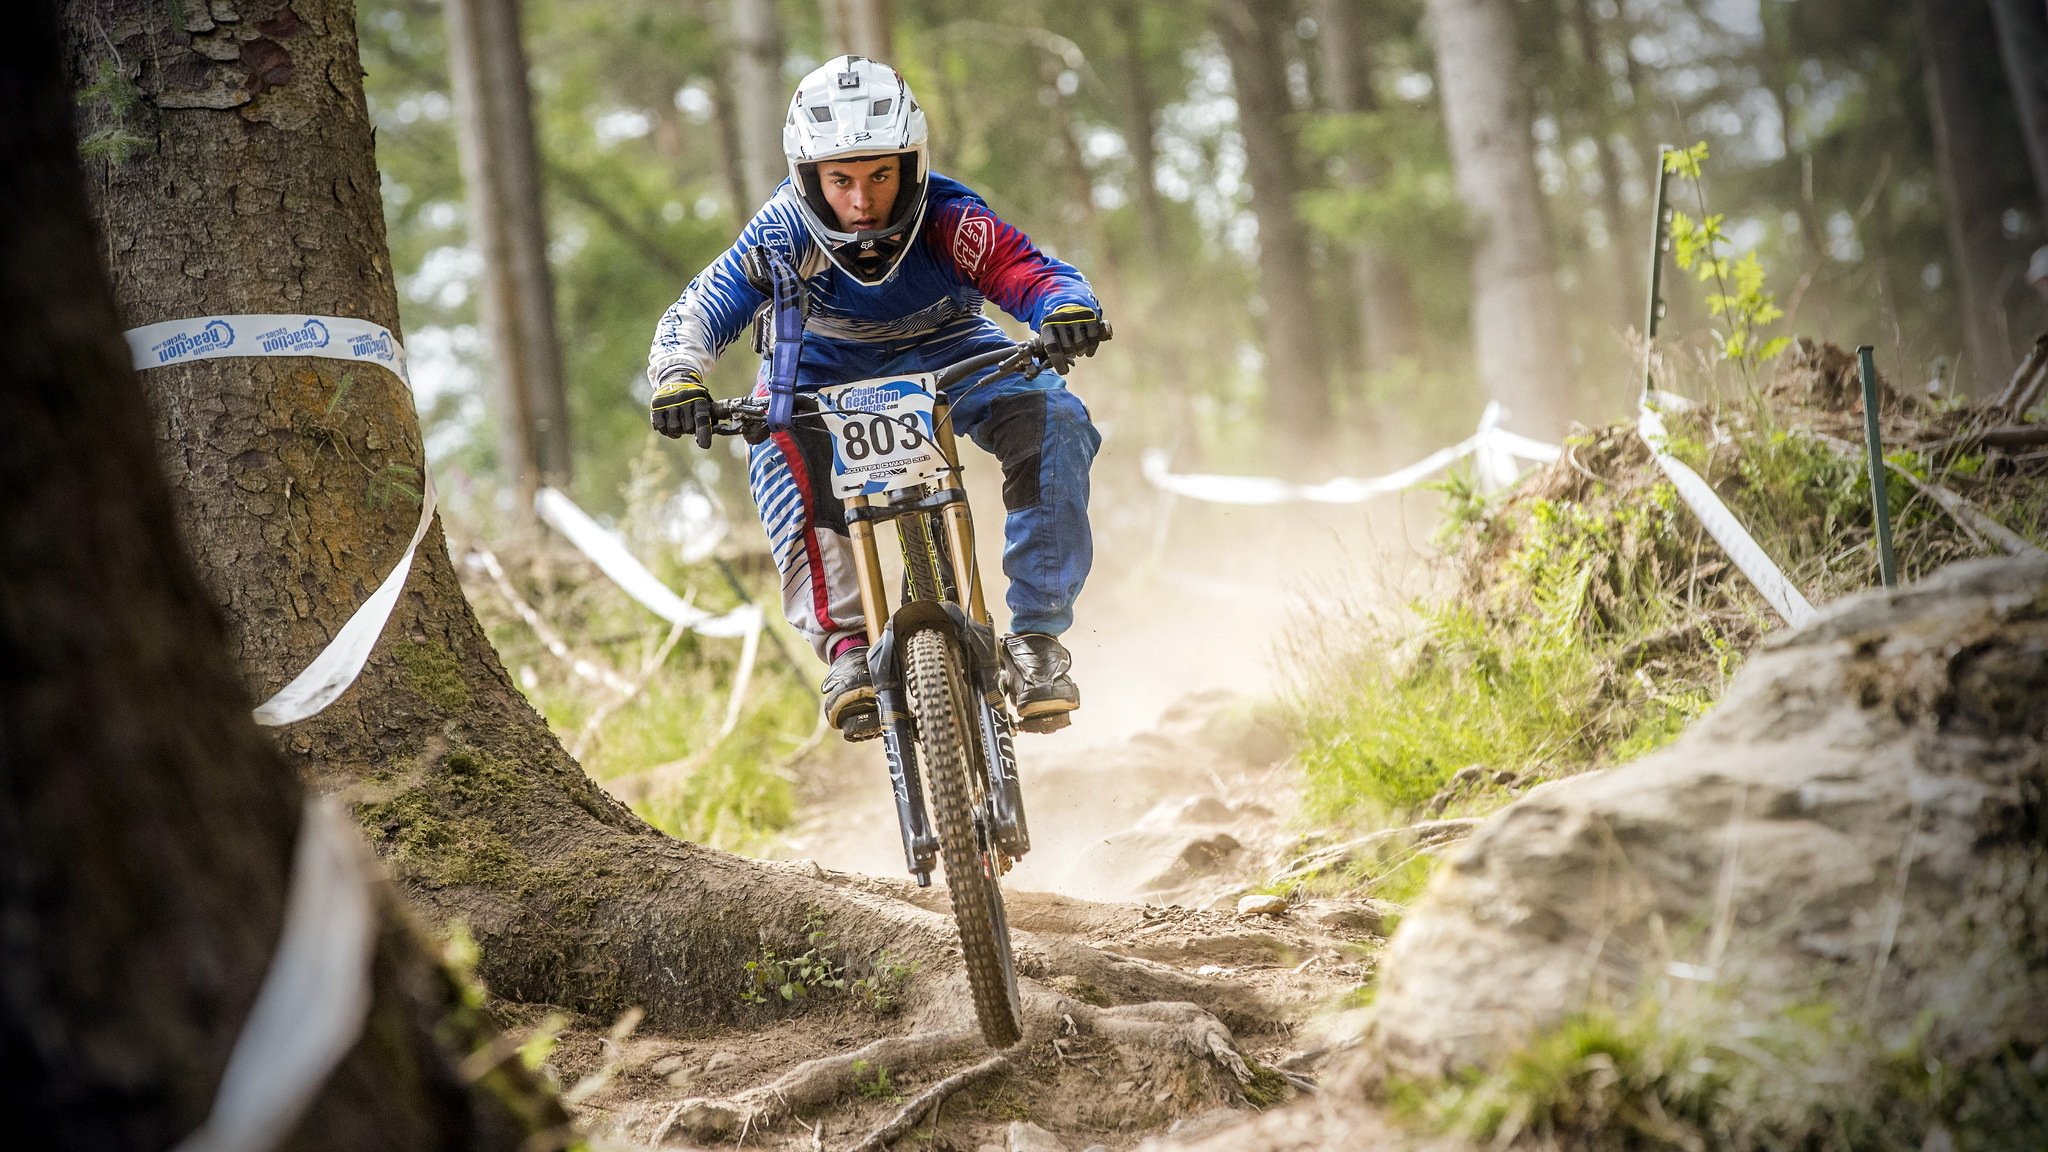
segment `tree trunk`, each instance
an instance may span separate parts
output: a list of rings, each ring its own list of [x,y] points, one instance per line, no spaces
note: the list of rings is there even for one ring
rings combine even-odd
[[[497,995],[606,1017],[642,1005],[652,1026],[704,1027],[741,1018],[740,981],[764,944],[800,955],[808,931],[821,925],[856,972],[885,955],[918,971],[905,1011],[958,1010],[948,982],[964,979],[948,919],[835,883],[803,866],[762,864],[673,840],[649,827],[584,776],[511,682],[463,598],[438,525],[423,540],[392,618],[354,686],[324,712],[282,731],[283,752],[313,786],[347,803],[415,906],[436,923],[465,922],[480,947],[479,972]],[[76,76],[126,68],[136,77],[136,122],[157,141],[149,153],[96,165],[93,188],[127,325],[210,314],[289,311],[362,318],[396,329],[397,312],[348,0],[242,0],[239,20],[218,34],[241,46],[231,62],[211,63],[157,0],[70,0],[69,46]],[[228,646],[254,697],[265,697],[307,665],[401,553],[419,515],[413,492],[393,492],[392,474],[417,476],[424,462],[410,396],[390,375],[322,359],[207,359],[145,373],[162,463],[203,584],[228,615]],[[1073,973],[1115,997],[1244,1002],[1218,984],[1135,968],[1100,952],[1019,938],[1022,974]]]
[[[1985,117],[1971,79],[1985,56],[1967,24],[1968,14],[1930,0],[1917,0],[1925,55],[1925,81],[1936,154],[1936,165],[1946,206],[1945,226],[1958,286],[1956,297],[1973,392],[1980,397],[1994,395],[2006,384],[2017,365],[2005,333],[1999,282],[2006,256],[2001,232],[2003,209],[1996,158],[1984,128]]]
[[[1588,113],[1593,118],[1598,172],[1600,209],[1605,221],[1617,303],[1618,330],[1626,330],[1640,323],[1647,290],[1641,282],[1640,262],[1643,252],[1624,240],[1635,236],[1636,228],[1631,226],[1623,200],[1621,166],[1615,151],[1611,129],[1617,118],[1612,92],[1612,78],[1606,66],[1604,41],[1590,0],[1572,0],[1571,18],[1581,57]]]
[[[734,107],[739,153],[748,200],[746,214],[763,203],[786,176],[786,163],[781,145],[783,126],[791,94],[782,77],[783,39],[780,15],[774,0],[727,0],[726,11],[732,48],[729,87]]]
[[[458,118],[458,142],[472,224],[472,238],[484,256],[485,274],[480,303],[502,404],[500,442],[504,473],[515,494],[518,514],[530,516],[535,485],[566,486],[571,472],[569,426],[550,269],[526,60],[520,33],[519,0],[448,0],[446,7],[450,61]]]
[[[1216,28],[1230,62],[1258,232],[1258,262],[1268,394],[1274,429],[1292,441],[1319,441],[1328,436],[1332,408],[1316,305],[1310,287],[1313,271],[1295,203],[1300,184],[1290,102],[1278,34],[1293,25],[1286,0],[1224,0],[1216,6]]]
[[[859,55],[894,65],[893,21],[889,0],[823,0],[827,35],[835,53]]]
[[[0,422],[9,432],[0,460],[0,887],[0,1098],[11,1128],[39,1149],[153,1152],[177,1144],[204,1121],[278,940],[303,799],[301,782],[254,722],[213,601],[190,568],[87,211],[53,2],[35,0],[0,47],[0,380]],[[562,1111],[513,1062],[479,1079],[458,1070],[490,1037],[390,890],[379,884],[369,1014],[360,1037],[286,1131],[293,1149],[519,1149],[529,1136],[566,1125]],[[140,2],[121,12],[71,7],[73,46],[113,39],[152,85],[158,68],[205,73],[204,60],[160,33],[155,56],[131,19]],[[199,115],[155,101],[123,127],[146,145],[154,125]],[[155,145],[160,156],[179,146],[170,130]]]
[[[1472,323],[1476,368],[1488,394],[1511,410],[1510,424],[1531,434],[1554,438],[1562,434],[1573,408],[1567,349],[1546,220],[1531,144],[1532,127],[1514,21],[1505,0],[1429,0],[1442,102],[1458,190],[1475,232]]]
[[[1112,296],[1117,295],[1118,268],[1103,220],[1094,200],[1094,177],[1087,163],[1070,99],[1059,87],[1064,62],[1053,53],[1041,50],[1037,54],[1040,80],[1051,115],[1062,167],[1069,189],[1068,196],[1076,216],[1076,233],[1086,238],[1096,276]]]
[[[740,122],[741,114],[728,68],[720,61],[713,61],[708,78],[712,88],[712,120],[718,146],[718,155],[737,230],[744,228],[761,205],[754,197],[746,167]]]
[[[2041,220],[2048,223],[2048,3],[2043,0],[1991,0],[2005,71],[2014,93]]]
[[[1373,372],[1385,372],[1418,353],[1417,324],[1406,268],[1367,241],[1350,244],[1352,285],[1365,352],[1365,366]],[[1373,111],[1376,107],[1357,0],[1318,0],[1316,9],[1323,60],[1324,100],[1332,112],[1346,115]],[[1360,156],[1346,156],[1340,174],[1347,187],[1363,191],[1371,188],[1377,176]]]
[[[1145,64],[1144,11],[1142,0],[1122,0],[1114,7],[1121,34],[1122,67],[1125,75],[1124,130],[1132,166],[1131,190],[1145,252],[1144,260],[1155,268],[1166,259],[1168,237],[1164,207],[1156,180],[1157,151],[1155,141],[1157,106]]]

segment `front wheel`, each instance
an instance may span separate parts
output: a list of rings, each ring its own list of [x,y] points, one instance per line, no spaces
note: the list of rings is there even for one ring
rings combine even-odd
[[[1008,1048],[1021,1037],[1021,1012],[1006,916],[998,883],[999,863],[984,815],[985,774],[977,771],[977,732],[960,654],[951,636],[941,629],[921,629],[911,634],[907,647],[907,671],[929,797],[932,801],[944,869],[978,1020],[983,1036],[994,1049]]]

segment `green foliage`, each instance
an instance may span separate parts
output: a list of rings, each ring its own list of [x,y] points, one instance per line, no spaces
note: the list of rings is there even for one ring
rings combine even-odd
[[[1769,1020],[1752,1019],[1722,1003],[1644,1001],[1629,1008],[1598,1007],[1575,1015],[1542,1033],[1489,1069],[1437,1082],[1391,1083],[1388,1095],[1400,1111],[1432,1128],[1501,1148],[1516,1146],[1601,1152],[1657,1148],[1768,1152],[1793,1148],[1829,1152],[1911,1152],[1934,1145],[1977,1152],[2016,1152],[2042,1147],[2048,1136],[2048,1052],[2011,1049],[1957,1066],[1934,1059],[1918,1040],[1887,1048],[1826,1005],[1808,1006]]]
[[[91,82],[78,92],[78,102],[87,115],[105,122],[85,135],[78,145],[81,157],[119,165],[135,155],[152,151],[156,144],[154,138],[141,133],[143,95],[116,56],[97,60]]]
[[[449,976],[455,988],[460,1006],[473,1011],[483,1011],[488,995],[475,973],[480,957],[480,950],[466,921],[458,918],[448,923],[445,937],[441,943],[441,957],[444,970]]]
[[[848,985],[843,966],[832,959],[833,944],[823,927],[814,922],[806,931],[807,949],[800,954],[786,957],[764,943],[757,959],[745,962],[740,1000],[747,1005],[764,1005],[777,1001],[791,1003],[824,991],[847,991]]]
[[[520,1061],[528,1071],[539,1071],[556,1049],[561,1034],[572,1021],[566,1013],[550,1012],[521,1039],[517,1050]]]
[[[1680,269],[1693,271],[1700,282],[1712,282],[1719,288],[1704,298],[1711,316],[1723,320],[1724,330],[1716,332],[1721,358],[1752,372],[1762,363],[1775,359],[1790,343],[1789,336],[1761,337],[1761,329],[1785,317],[1773,294],[1764,288],[1765,271],[1754,249],[1735,261],[1724,252],[1729,242],[1723,230],[1724,215],[1705,213],[1702,165],[1708,154],[1708,144],[1704,140],[1687,149],[1665,153],[1665,169],[1691,180],[1701,204],[1701,219],[1695,220],[1680,211],[1672,210],[1669,228],[1674,247],[1674,260]]]
[[[868,974],[854,978],[847,989],[865,1010],[876,1016],[893,1015],[900,1007],[904,990],[918,969],[917,963],[899,960],[886,951],[873,960]]]
[[[835,994],[845,994],[864,1010],[875,1016],[892,1015],[900,1007],[904,990],[917,970],[916,964],[905,962],[885,951],[869,962],[864,973],[855,977],[836,955],[838,948],[820,922],[814,919],[806,927],[803,952],[784,952],[764,943],[756,958],[743,963],[739,1001],[751,1007],[792,1006]]]
[[[863,1098],[874,1100],[893,1100],[899,1097],[887,1067],[864,1060],[855,1060],[852,1066],[857,1090]]]
[[[1310,816],[1329,821],[1403,817],[1439,795],[1461,769],[1478,765],[1480,780],[1443,811],[1487,809],[1506,789],[1490,781],[1503,776],[1517,785],[1659,747],[1704,707],[1723,672],[1718,663],[1697,661],[1646,689],[1634,674],[1644,663],[1630,645],[1670,628],[1680,615],[1662,586],[1680,562],[1669,544],[1676,535],[1675,493],[1659,481],[1641,499],[1598,504],[1524,498],[1489,515],[1466,513],[1466,535],[1512,538],[1512,546],[1490,556],[1491,587],[1484,595],[1448,597],[1412,605],[1414,628],[1405,639],[1381,630],[1348,657],[1324,663],[1325,678],[1301,698],[1302,763]],[[1405,873],[1407,890],[1418,888],[1423,873]]]

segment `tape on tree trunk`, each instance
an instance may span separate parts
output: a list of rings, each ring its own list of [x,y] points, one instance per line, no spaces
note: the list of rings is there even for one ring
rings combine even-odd
[[[1798,627],[1811,619],[1815,611],[1799,589],[1770,558],[1701,476],[1665,451],[1666,428],[1648,396],[1639,407],[1638,431],[1660,467],[1715,541],[1787,623]]]
[[[377,365],[389,370],[410,389],[404,348],[388,328],[360,319],[295,314],[241,314],[168,321],[129,330],[126,335],[135,369],[142,370],[217,358],[309,356]],[[423,466],[421,516],[407,548],[378,588],[346,621],[312,663],[254,711],[258,724],[280,727],[315,715],[336,700],[359,676],[394,607],[436,509],[436,495],[430,475]]]
[[[174,1152],[270,1152],[290,1133],[336,1066],[358,1040],[371,1003],[370,966],[376,935],[370,864],[352,823],[328,797],[308,796],[295,849],[282,932],[253,1005],[237,1037],[205,1123],[178,1145]]]
[[[1561,449],[1498,427],[1506,412],[1497,402],[1489,402],[1473,435],[1394,472],[1370,478],[1338,478],[1318,484],[1304,485],[1269,477],[1171,473],[1167,454],[1155,449],[1145,453],[1141,467],[1148,482],[1169,493],[1206,502],[1239,505],[1271,505],[1300,502],[1341,504],[1361,502],[1376,496],[1408,489],[1466,456],[1478,455],[1481,480],[1491,487],[1506,486],[1520,473],[1516,459],[1547,463],[1558,459]]]

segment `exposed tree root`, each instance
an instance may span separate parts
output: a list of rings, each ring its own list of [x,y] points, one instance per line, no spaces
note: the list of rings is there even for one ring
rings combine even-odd
[[[880,1039],[855,1051],[800,1063],[770,1082],[726,1099],[690,1098],[679,1103],[653,1138],[656,1144],[672,1126],[698,1139],[724,1139],[774,1122],[794,1111],[820,1107],[859,1093],[862,1086],[913,1067],[944,1063],[984,1049],[977,1029],[969,1027]]]
[[[1011,1066],[1010,1059],[1006,1054],[998,1054],[947,1077],[912,1099],[888,1121],[855,1146],[852,1152],[881,1152],[888,1144],[904,1135],[928,1112],[957,1092],[993,1075],[1009,1070]]]
[[[1117,1048],[1136,1065],[1173,1067],[1185,1078],[1215,1084],[1232,1104],[1266,1103],[1286,1085],[1300,1090],[1314,1086],[1307,1078],[1256,1064],[1242,1054],[1229,1028],[1211,1012],[1188,1002],[1146,1002],[1104,1009],[1027,981],[1020,987],[1025,1011],[1025,1038],[1019,1045],[939,1080],[859,1146],[868,1149],[899,1136],[944,1098],[1011,1067],[1014,1055],[1041,1046],[1067,1060],[1063,1036],[1094,1036]],[[986,1052],[976,1028],[964,1019],[964,989],[958,989],[950,1012],[939,1026],[873,1042],[857,1050],[804,1062],[768,1082],[725,1099],[689,1098],[672,1107],[651,1139],[657,1144],[672,1128],[699,1140],[733,1139],[801,1111],[825,1107],[894,1078]],[[1222,1078],[1204,1074],[1208,1068],[1222,1071]]]

